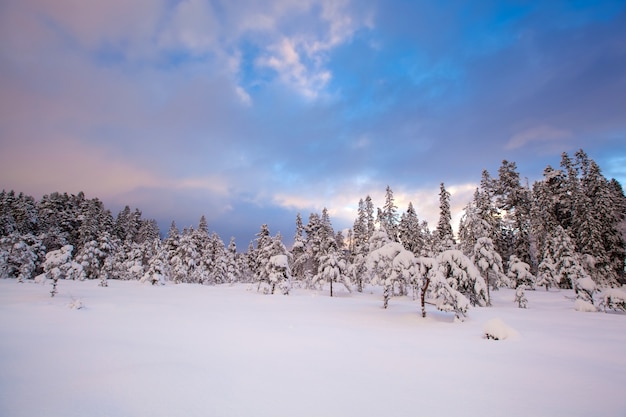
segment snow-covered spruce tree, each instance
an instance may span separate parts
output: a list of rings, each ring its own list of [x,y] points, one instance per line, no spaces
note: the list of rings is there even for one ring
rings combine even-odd
[[[450,199],[450,193],[445,188],[444,183],[440,184],[439,202],[440,214],[437,228],[435,236],[437,251],[441,252],[455,248],[455,244],[451,222]]]
[[[398,233],[397,229],[398,225],[398,216],[392,189],[387,185],[385,193],[385,202],[383,207],[380,211],[379,218],[380,228],[385,231],[386,231],[388,236],[391,241],[398,241]]]
[[[573,227],[575,231],[577,252],[593,256],[593,264],[587,272],[598,285],[604,287],[613,287],[618,285],[618,278],[623,275],[624,255],[625,257],[624,242],[618,229],[619,219],[614,216],[614,206],[620,203],[615,200],[608,181],[602,174],[598,165],[593,160],[589,160],[586,169],[582,169],[581,190],[580,197],[576,202],[577,215]],[[581,151],[577,152],[577,157],[584,160],[585,154]]]
[[[351,280],[351,281],[355,283],[357,292],[363,292],[364,284],[370,280],[366,276],[367,272],[366,261],[368,252],[366,247],[362,247],[362,249],[357,253],[353,256],[352,262],[347,265],[347,273]]]
[[[553,254],[553,258],[556,262],[557,277],[560,287],[564,289],[575,289],[576,280],[586,274],[583,270],[582,266],[579,261],[579,257],[574,248],[574,244],[568,234],[561,226],[557,226],[550,240],[551,250]]]
[[[497,247],[498,252],[506,260],[513,254],[527,264],[531,264],[530,219],[530,189],[520,184],[520,177],[515,163],[504,160],[498,172],[499,176],[495,184],[495,196],[498,209],[504,214],[501,223],[501,241],[502,247]]]
[[[45,249],[40,238],[30,233],[21,234],[15,232],[0,238],[0,278],[16,277],[19,282],[32,278],[40,262],[45,257]]]
[[[140,280],[143,276],[145,272],[145,268],[147,265],[147,260],[145,254],[146,247],[142,244],[135,243],[127,240],[123,245],[123,250],[126,256],[121,266],[121,270],[119,272],[119,279],[130,280]]]
[[[227,248],[225,257],[226,261],[227,281],[228,283],[233,284],[241,281],[241,276],[242,274],[239,266],[237,249],[234,236],[230,238],[229,244]]]
[[[626,284],[626,196],[620,183],[614,179],[609,180],[609,190],[611,197],[611,206],[613,210],[612,216],[613,232],[606,241],[611,249],[609,255],[609,259],[611,266],[616,272],[618,282],[622,285]]]
[[[304,283],[306,278],[306,266],[308,258],[306,248],[306,243],[304,237],[304,227],[300,213],[298,213],[296,217],[296,232],[294,238],[294,243],[291,250],[292,265],[290,266],[294,283]]]
[[[523,284],[520,285],[516,287],[514,302],[516,302],[517,303],[519,308],[527,308],[528,302],[528,301],[525,294],[526,286]]]
[[[521,285],[525,285],[525,288],[534,289],[535,287],[535,282],[536,278],[530,271],[530,265],[529,265],[521,260],[515,255],[511,255],[508,262],[508,270],[507,275],[510,281],[513,288],[517,288]]]
[[[153,285],[158,285],[156,284],[164,285],[170,275],[169,270],[169,265],[167,261],[167,252],[161,244],[160,239],[154,239],[152,244],[153,244],[152,256],[148,262],[146,271],[141,279],[141,282],[148,282]]]
[[[544,254],[540,263],[538,267],[536,286],[544,286],[547,292],[551,287],[558,287],[558,273],[556,268],[556,264],[551,255],[547,246],[545,251],[544,249]]]
[[[285,295],[289,294],[291,287],[291,272],[289,266],[289,254],[282,241],[283,240],[279,232],[274,238],[269,237],[269,241],[265,241],[260,249],[257,259],[259,270],[257,277],[258,283],[257,291],[263,287],[263,293],[274,294],[277,287]]]
[[[428,275],[428,280],[425,287],[438,310],[446,312],[454,312],[456,321],[463,321],[466,316],[471,302],[460,292],[450,285],[450,281],[446,275],[446,268],[441,266],[437,260],[434,260],[433,266]]]
[[[53,283],[53,287],[51,291],[51,297],[54,297],[57,293],[57,284],[59,279],[67,279],[72,274],[73,268],[73,264],[71,256],[73,249],[72,245],[66,245],[57,250],[51,251],[46,254],[46,259],[42,266],[47,279],[51,279]]]
[[[368,195],[365,201],[361,198],[358,208],[358,216],[354,223],[353,230],[354,239],[353,250],[351,253],[352,261],[348,266],[348,274],[355,285],[358,292],[362,292],[365,284],[369,279],[367,275],[366,260],[368,254],[370,250],[370,239],[374,233],[373,203],[371,199]]]
[[[305,242],[306,260],[304,271],[306,279],[313,279],[319,270],[320,257],[322,256],[322,245],[325,240],[323,235],[328,232],[323,226],[321,217],[316,213],[310,213],[307,225],[305,226],[306,238]],[[309,281],[307,285],[311,284]]]
[[[375,230],[374,204],[371,197],[368,194],[365,199],[364,205],[365,213],[366,227],[367,225],[366,232],[366,242],[370,242],[369,241]]]
[[[348,273],[348,267],[346,262],[336,247],[329,247],[320,258],[320,262],[319,271],[314,278],[313,285],[314,285],[320,282],[328,282],[330,287],[330,296],[333,297],[333,283],[342,283],[349,292],[351,292],[351,285]]]
[[[486,282],[487,292],[487,305],[491,305],[490,294],[490,287],[499,288],[501,283],[509,281],[504,274],[502,260],[500,256],[496,251],[492,240],[486,236],[478,238],[472,251],[473,253],[472,261],[477,267]]]
[[[473,201],[467,204],[464,210],[464,214],[461,218],[459,228],[459,248],[470,258],[474,256],[475,245],[480,238],[486,237],[488,238],[492,233],[490,224],[483,217],[479,205],[482,197],[479,190],[476,188]]]
[[[198,262],[194,271],[192,282],[200,283],[204,285],[214,285],[228,282],[228,278],[226,253],[226,249],[222,240],[216,232],[210,234],[202,232],[199,235],[196,229],[193,240],[195,249],[198,254]]]
[[[422,283],[418,282],[419,270],[416,264],[416,260],[415,255],[411,252],[406,250],[403,245],[397,242],[389,242],[383,246],[372,251],[368,254],[366,266],[372,275],[372,283],[382,285],[383,287],[383,307],[387,308],[390,298],[395,294],[405,295],[407,286],[412,285],[419,290]]]
[[[366,246],[369,239],[367,225],[367,220],[365,208],[365,203],[363,199],[360,199],[358,204],[357,217],[354,222],[353,227],[353,244],[352,253],[358,253],[360,248]]]
[[[200,255],[197,250],[195,243],[192,238],[193,230],[185,229],[180,236],[176,250],[170,260],[172,278],[175,283],[194,283],[196,278],[196,269],[200,261]]]
[[[8,191],[2,190],[0,193],[0,236],[7,236],[15,233],[20,235],[33,234],[38,233],[38,224],[39,222],[36,204],[33,198],[22,193],[17,194],[12,190]]]
[[[76,262],[81,263],[86,279],[93,279],[97,278],[103,262],[106,255],[100,250],[100,246],[98,240],[91,240],[85,243],[75,257]]]
[[[536,251],[540,255],[538,261],[541,263],[545,255],[549,252],[548,247],[551,233],[559,224],[564,215],[561,205],[560,200],[565,188],[565,176],[561,170],[555,170],[551,166],[547,166],[543,173],[544,179],[533,184],[531,211],[531,229],[535,244]]]
[[[219,283],[213,273],[216,254],[216,248],[213,246],[217,243],[212,239],[209,233],[208,224],[204,215],[202,215],[196,229],[189,228],[189,244],[193,249],[196,261],[194,266],[191,271],[192,275],[189,279],[190,282],[203,284],[203,285]]]
[[[419,256],[423,253],[425,244],[419,219],[415,210],[411,202],[410,201],[406,212],[402,213],[400,221],[398,225],[398,237],[404,248]]]
[[[318,268],[315,275],[312,277],[311,286],[317,286],[324,282],[328,282],[330,286],[330,296],[333,296],[333,282],[342,282],[346,288],[351,292],[347,265],[342,253],[338,247],[336,238],[327,209],[324,207],[321,219],[321,225],[318,231],[317,241],[319,245],[317,252],[317,262]]]
[[[466,296],[473,306],[483,306],[487,305],[487,287],[485,282],[479,271],[472,261],[459,250],[447,250],[438,255],[436,259],[438,267],[439,274],[445,278],[450,287]]]

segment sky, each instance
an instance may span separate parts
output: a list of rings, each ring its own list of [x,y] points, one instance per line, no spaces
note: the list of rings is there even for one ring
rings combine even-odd
[[[385,188],[390,185],[400,212],[412,201],[419,216],[434,228],[438,218],[438,194],[441,181],[451,193],[454,226],[478,184],[483,168],[495,176],[502,160],[515,161],[523,181],[538,181],[546,165],[559,166],[561,153],[584,149],[600,166],[605,176],[626,183],[626,1],[541,1],[275,0],[183,0],[3,0],[0,4],[0,189],[20,191],[38,198],[57,190],[101,199],[114,215],[126,205],[142,210],[144,218],[156,218],[164,233],[173,219],[180,228],[197,225],[201,214],[226,243],[233,235],[239,248],[245,249],[264,222],[288,244],[293,238],[298,211],[306,222],[310,213],[328,208],[335,230],[352,227],[359,199],[371,194],[376,207],[383,206]]]

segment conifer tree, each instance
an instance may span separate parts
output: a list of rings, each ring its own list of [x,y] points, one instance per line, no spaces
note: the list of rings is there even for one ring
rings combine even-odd
[[[520,184],[519,174],[515,163],[504,160],[498,172],[499,176],[495,188],[495,195],[497,207],[504,215],[501,224],[501,240],[502,246],[498,247],[498,251],[505,259],[514,254],[524,262],[528,264],[532,264],[530,229],[530,190]]]
[[[306,275],[306,264],[308,259],[306,249],[306,244],[304,236],[304,227],[300,213],[298,213],[296,217],[296,232],[294,237],[294,241],[291,252],[292,265],[290,266],[293,279],[297,282],[304,282]]]
[[[526,288],[535,289],[535,282],[536,278],[530,271],[530,265],[520,259],[515,255],[511,255],[508,262],[508,270],[507,275],[510,280],[511,284],[513,288],[517,288],[523,285],[525,289]]]
[[[398,241],[397,228],[398,221],[397,206],[395,205],[395,201],[392,189],[387,185],[385,193],[385,201],[384,205],[382,209],[379,213],[379,220],[381,229],[385,230],[392,241]]]
[[[241,281],[242,272],[240,269],[240,264],[238,260],[239,256],[238,257],[237,249],[234,237],[231,237],[226,252],[227,281],[232,284]]]
[[[164,285],[168,279],[170,274],[169,269],[169,265],[167,261],[167,253],[159,239],[155,239],[153,242],[154,247],[152,252],[153,256],[149,259],[147,269],[141,280],[143,282],[148,282],[153,285]]]
[[[370,252],[367,257],[367,268],[371,273],[373,278],[372,282],[383,286],[383,308],[387,308],[389,301],[394,294],[405,295],[409,285],[413,287],[415,292],[420,290],[421,284],[417,262],[414,254],[403,247],[403,245],[397,242],[388,241],[385,245]]]
[[[546,248],[542,257],[542,260],[538,267],[538,271],[537,275],[536,286],[544,286],[547,292],[551,287],[558,287],[558,273],[556,267],[556,263],[552,257],[548,246]]]
[[[53,287],[51,291],[51,297],[54,297],[57,293],[57,288],[58,280],[71,278],[73,271],[73,264],[71,256],[73,249],[72,245],[66,245],[57,250],[51,251],[46,254],[46,259],[42,266],[47,279],[53,280]]]
[[[410,201],[407,210],[407,211],[402,214],[398,227],[398,237],[405,249],[410,251],[417,256],[421,255],[424,248],[424,238],[422,234],[422,230],[420,224],[417,214],[411,202]]]
[[[473,201],[467,204],[460,222],[459,229],[459,237],[460,249],[468,256],[473,257],[475,246],[480,238],[489,238],[491,235],[491,226],[486,219],[484,219],[479,206],[481,198],[481,194],[478,188],[475,192]],[[493,240],[490,239],[492,243],[493,245]]]
[[[264,285],[264,292],[271,294],[275,293],[277,287],[283,295],[288,295],[291,289],[291,274],[289,266],[289,254],[282,241],[283,240],[279,232],[274,238],[270,237],[262,243],[258,257],[258,263],[260,268],[257,276],[258,284],[258,290]]]
[[[366,236],[368,243],[375,230],[374,204],[371,197],[367,194],[365,201],[365,215],[367,230]]]
[[[440,214],[436,234],[437,244],[439,251],[445,251],[453,248],[455,244],[451,222],[450,199],[450,193],[445,188],[444,183],[440,184],[439,202]]]
[[[491,305],[490,292],[490,286],[495,284],[495,288],[499,288],[499,284],[503,281],[504,271],[501,256],[496,252],[495,247],[491,239],[487,237],[482,237],[477,240],[473,250],[472,262],[477,266],[486,283],[487,293],[487,305]]]

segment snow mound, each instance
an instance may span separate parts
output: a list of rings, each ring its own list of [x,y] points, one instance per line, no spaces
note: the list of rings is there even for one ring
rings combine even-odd
[[[519,336],[518,332],[504,323],[501,319],[495,318],[487,321],[483,327],[483,331],[485,339],[499,340],[503,340],[509,338],[514,338]]]
[[[84,305],[81,299],[73,299],[68,305],[69,308],[74,310],[78,310],[84,308]]]
[[[574,308],[576,311],[585,312],[595,312],[598,310],[597,309],[594,305],[587,301],[581,299],[577,299],[574,304]]]

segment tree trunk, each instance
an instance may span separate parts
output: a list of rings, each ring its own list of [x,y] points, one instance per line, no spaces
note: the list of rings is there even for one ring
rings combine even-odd
[[[330,283],[330,297],[333,297],[333,281],[331,278]]]
[[[430,278],[426,278],[426,282],[424,288],[422,289],[421,296],[421,303],[422,313],[422,317],[426,318],[425,301],[425,295],[430,282]]]
[[[491,306],[490,290],[489,279],[489,272],[487,272],[486,275],[487,296],[487,306]]]

